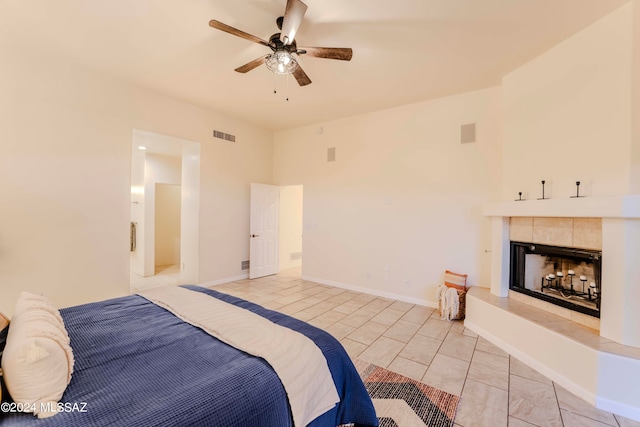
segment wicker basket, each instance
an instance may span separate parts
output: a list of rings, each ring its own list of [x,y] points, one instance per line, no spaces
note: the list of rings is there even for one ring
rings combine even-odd
[[[457,314],[450,320],[463,320],[465,317],[466,299],[466,295],[467,291],[457,290],[459,301],[459,309]],[[442,305],[441,301],[438,301],[438,308],[441,318],[442,316]]]

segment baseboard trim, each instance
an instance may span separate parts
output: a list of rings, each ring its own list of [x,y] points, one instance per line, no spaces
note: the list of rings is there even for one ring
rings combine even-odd
[[[250,274],[246,273],[244,274],[227,278],[219,279],[217,280],[200,283],[199,286],[206,287],[216,286],[234,281],[246,279],[248,279]]]
[[[432,308],[438,308],[437,301],[436,303],[427,300],[405,296],[389,292],[381,291],[348,284],[333,281],[315,277],[302,275],[302,279],[308,281],[353,291],[390,299],[394,299],[400,301]]]

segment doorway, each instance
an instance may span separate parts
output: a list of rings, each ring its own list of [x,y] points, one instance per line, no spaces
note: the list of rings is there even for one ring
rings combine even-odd
[[[276,274],[288,277],[301,277],[302,273],[303,219],[303,185],[279,186],[251,183],[251,192],[249,248],[250,252],[249,278],[256,278]]]
[[[180,261],[181,207],[181,185],[156,183],[155,187],[155,232],[154,253],[155,275],[169,271],[179,272]]]
[[[187,283],[197,283],[198,275],[199,193],[200,171],[200,147],[199,143],[134,129],[132,141],[131,208],[130,286],[132,292],[154,287]]]
[[[303,185],[280,186],[280,230],[279,234],[280,238],[279,259],[279,273],[288,276],[301,276],[303,259]]]

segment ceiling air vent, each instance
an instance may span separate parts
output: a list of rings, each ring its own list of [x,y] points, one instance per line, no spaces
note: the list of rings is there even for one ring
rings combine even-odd
[[[236,136],[234,135],[229,134],[216,130],[213,131],[213,136],[216,138],[222,139],[227,141],[234,142],[236,141]]]

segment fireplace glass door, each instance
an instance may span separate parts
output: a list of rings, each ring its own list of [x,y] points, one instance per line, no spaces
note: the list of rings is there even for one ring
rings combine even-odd
[[[599,318],[600,314],[600,303],[602,291],[601,280],[601,271],[602,253],[598,251],[516,242],[511,241],[510,278],[510,289],[563,307]]]

